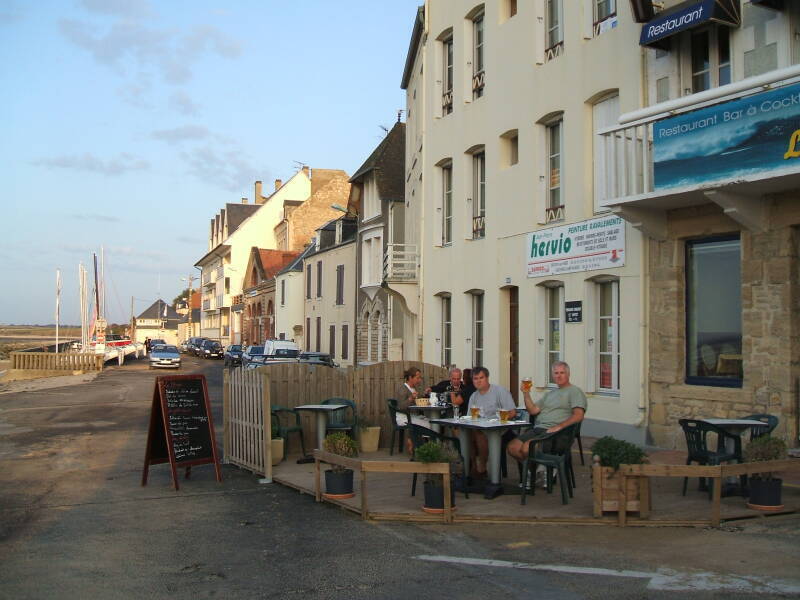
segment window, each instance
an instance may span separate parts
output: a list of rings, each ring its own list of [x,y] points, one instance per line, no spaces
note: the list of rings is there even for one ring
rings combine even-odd
[[[337,265],[336,272],[336,305],[344,305],[344,265]]]
[[[618,135],[610,136],[599,135],[597,132],[617,125],[620,112],[619,107],[619,95],[614,95],[594,104],[592,108],[594,134],[593,138],[594,168],[594,211],[608,210],[603,206],[603,201],[617,196],[617,179],[613,170],[613,165],[621,164],[609,157],[616,150],[618,159],[623,159],[621,155],[623,144],[613,142],[621,141],[613,139]]]
[[[472,329],[473,337],[473,366],[483,366],[484,334],[484,297],[483,293],[477,293],[472,295],[472,305],[473,325]]]
[[[473,98],[478,98],[483,96],[484,92],[485,75],[484,68],[484,15],[482,13],[473,20]]]
[[[317,261],[316,265],[317,277],[317,295],[316,293],[317,298],[322,297],[322,261]]]
[[[448,245],[452,244],[453,238],[453,209],[452,186],[452,165],[448,165],[442,168],[442,184],[443,188],[442,211],[442,216],[443,220],[442,227],[442,245]]]
[[[362,286],[376,286],[381,284],[383,272],[383,260],[382,235],[378,233],[367,234],[368,235],[362,241]]]
[[[563,352],[563,342],[562,338],[564,305],[563,287],[555,287],[553,288],[547,288],[547,359],[548,381],[551,383],[555,383],[552,378],[552,366],[554,362],[562,360]]]
[[[599,297],[598,308],[599,327],[598,334],[598,370],[599,376],[598,385],[599,389],[607,391],[619,391],[620,352],[619,343],[620,337],[619,284],[616,280],[597,284]]]
[[[441,365],[448,368],[452,363],[452,322],[451,297],[447,296],[441,298],[442,308],[442,360]]]
[[[485,152],[479,152],[473,155],[473,239],[480,239],[485,237],[486,190],[485,175],[486,177]]]
[[[702,385],[741,387],[743,378],[742,365],[741,239],[737,235],[686,242],[686,383]]]
[[[548,159],[547,190],[547,207],[553,209],[563,206],[563,199],[561,182],[562,148],[562,131],[563,120],[559,120],[547,125],[547,155]]]
[[[367,220],[381,215],[380,197],[376,182],[375,177],[371,175],[367,175],[363,182],[363,220]]]
[[[594,0],[594,22],[597,24],[607,19],[616,15],[616,0]]]
[[[286,292],[286,285],[285,287],[286,281],[287,280],[283,279],[281,281],[281,306],[285,306]]]
[[[514,129],[506,132],[500,136],[501,140],[500,144],[501,150],[501,167],[507,167],[515,165],[519,162],[519,151],[518,130]]]
[[[315,351],[320,353],[321,349],[321,317],[317,316],[316,319],[316,338]]]
[[[311,269],[311,265],[309,263],[306,267],[306,298],[311,300],[312,278]]]
[[[329,351],[331,358],[335,357],[336,346],[335,339],[336,336],[335,331],[335,326],[330,324],[329,329]]]
[[[719,26],[704,29],[691,33],[690,42],[691,80],[692,84],[691,93],[695,93],[730,83],[731,79],[731,61],[729,31],[727,27]]]
[[[507,0],[508,6],[508,14],[509,18],[515,16],[517,13],[517,0]]]
[[[348,332],[349,326],[345,324],[346,325],[342,325],[342,330],[341,353],[341,357],[344,361],[348,359]]]
[[[442,115],[450,114],[453,109],[453,89],[454,85],[453,48],[453,39],[451,37],[443,41],[443,68]]]
[[[562,15],[563,13],[562,0],[546,0],[546,35],[545,60],[551,60],[561,54],[563,49]]]
[[[310,351],[311,345],[311,337],[310,339],[311,331],[311,321],[308,316],[306,319],[306,324],[305,347],[307,351]]]

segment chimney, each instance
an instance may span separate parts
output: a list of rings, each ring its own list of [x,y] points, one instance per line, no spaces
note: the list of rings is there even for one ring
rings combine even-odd
[[[282,185],[282,180],[280,179],[275,179],[274,185],[275,187],[275,191],[277,191]]]
[[[248,204],[248,198],[244,197],[241,198],[241,203],[244,204]]]
[[[260,180],[255,182],[255,204],[263,204],[262,189],[262,183]]]
[[[310,177],[310,168],[307,166],[305,164],[302,168],[303,173],[308,177]]]

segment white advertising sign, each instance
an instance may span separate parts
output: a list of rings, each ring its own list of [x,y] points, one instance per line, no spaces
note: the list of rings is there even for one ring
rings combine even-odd
[[[527,274],[529,278],[625,266],[625,223],[620,217],[606,216],[567,225],[540,230],[528,234],[526,252]]]

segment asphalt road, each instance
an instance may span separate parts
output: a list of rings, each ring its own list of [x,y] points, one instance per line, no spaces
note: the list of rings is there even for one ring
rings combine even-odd
[[[488,598],[708,598],[797,596],[800,592],[800,529],[797,517],[783,517],[716,530],[498,525],[424,525],[366,523],[352,514],[275,484],[262,485],[249,473],[224,465],[222,483],[215,482],[211,466],[197,467],[178,493],[172,490],[167,465],[151,467],[149,485],[139,485],[155,373],[143,363],[108,369],[90,383],[47,390],[0,394],[0,598]],[[204,372],[207,377],[220,441],[222,363],[188,359],[181,372]]]

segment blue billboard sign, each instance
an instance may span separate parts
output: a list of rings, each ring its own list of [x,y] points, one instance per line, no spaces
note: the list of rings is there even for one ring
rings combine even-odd
[[[712,18],[716,0],[700,0],[682,5],[680,9],[662,14],[643,25],[640,40],[640,45],[647,46],[687,29],[695,27]]]
[[[697,110],[653,123],[654,189],[660,189],[698,185],[713,181],[732,179],[759,173],[800,166],[800,83],[798,83]]]

